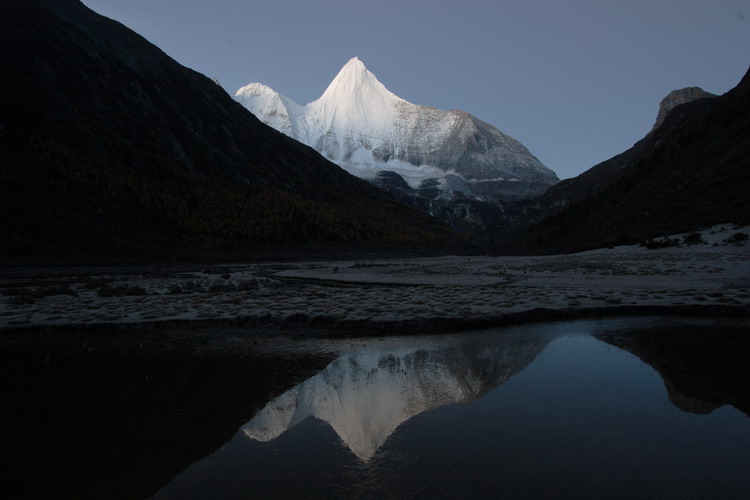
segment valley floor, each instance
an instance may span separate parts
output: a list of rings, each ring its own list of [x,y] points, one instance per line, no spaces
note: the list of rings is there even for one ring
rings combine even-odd
[[[691,314],[747,314],[750,307],[750,245],[713,245],[710,237],[708,243],[654,250],[629,246],[556,256],[526,257],[453,256],[428,258],[300,263],[227,265],[198,270],[143,272],[110,269],[82,271],[58,270],[6,270],[0,273],[0,329],[54,325],[75,325],[174,321],[241,322],[270,326],[315,326],[359,332],[414,332],[486,326],[507,322],[625,312],[679,312]]]

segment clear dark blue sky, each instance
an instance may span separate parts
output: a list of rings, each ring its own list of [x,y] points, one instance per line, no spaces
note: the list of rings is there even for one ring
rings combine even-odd
[[[182,64],[217,79],[230,94],[249,82],[262,82],[301,104],[317,99],[346,60],[357,55],[390,91],[412,102],[440,108],[466,110],[522,142],[562,178],[572,177],[631,146],[651,129],[661,98],[674,89],[695,85],[720,95],[735,86],[750,66],[750,0],[209,0],[83,0],[84,4],[140,33]]]

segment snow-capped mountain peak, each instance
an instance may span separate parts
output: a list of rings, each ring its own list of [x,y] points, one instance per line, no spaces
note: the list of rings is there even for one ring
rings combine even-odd
[[[398,127],[397,118],[397,108],[411,105],[389,91],[365,65],[355,56],[343,67],[319,99],[304,107],[305,116],[310,117],[312,134],[301,141],[308,143],[338,163],[359,164],[368,164],[374,161],[371,152],[387,143],[393,144],[398,150],[399,138],[394,135]]]
[[[250,83],[237,91],[234,98],[246,108],[250,106],[257,110],[254,113],[260,120],[287,135],[294,138],[298,132],[295,126],[299,120],[295,118],[302,114],[302,107],[290,99],[280,94],[262,83]]]
[[[261,84],[251,84],[238,90],[235,98],[264,122],[310,146],[352,174],[367,179],[374,179],[379,171],[395,171],[413,188],[419,188],[424,181],[437,182],[446,197],[452,197],[457,191],[470,198],[494,199],[493,188],[505,193],[524,182],[524,189],[541,192],[558,180],[555,174],[530,153],[522,144],[491,126],[462,111],[446,111],[410,103],[390,92],[364,64],[355,56],[345,64],[318,100],[302,106]]]
[[[340,102],[345,102],[348,100],[361,100],[363,96],[380,96],[395,97],[377,78],[373,73],[369,71],[361,60],[356,57],[352,57],[342,68],[334,79],[329,85],[319,100],[334,100]]]

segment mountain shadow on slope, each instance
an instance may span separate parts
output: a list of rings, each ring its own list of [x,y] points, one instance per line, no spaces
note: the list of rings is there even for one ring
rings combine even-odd
[[[722,96],[701,98],[675,107],[661,125],[627,151],[594,167],[575,178],[562,181],[525,207],[523,221],[515,229],[515,236],[498,249],[504,253],[561,253],[642,241],[647,238],[682,232],[719,223],[747,221],[750,211],[750,71],[736,87]]]
[[[260,251],[277,248],[339,246],[358,250],[444,248],[457,240],[451,231],[436,219],[413,210],[365,182],[350,176],[305,146],[262,124],[211,80],[175,62],[152,44],[115,21],[102,17],[75,0],[1,0],[0,41],[5,48],[0,56],[0,257],[7,262],[52,262],[75,263],[247,258]]]

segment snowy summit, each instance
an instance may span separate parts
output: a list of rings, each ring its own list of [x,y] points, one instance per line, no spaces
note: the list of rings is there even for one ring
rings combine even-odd
[[[446,111],[410,103],[390,92],[356,56],[346,63],[318,100],[302,106],[260,83],[252,83],[236,91],[235,99],[270,126],[310,146],[354,175],[370,180],[381,170],[395,171],[416,189],[426,180],[437,179],[447,194],[457,191],[478,199],[476,186],[480,183],[482,196],[492,202],[492,184],[503,184],[503,190],[507,192],[509,183],[522,183],[527,192],[530,185],[541,192],[558,180],[554,172],[546,167],[519,142],[464,111]]]

